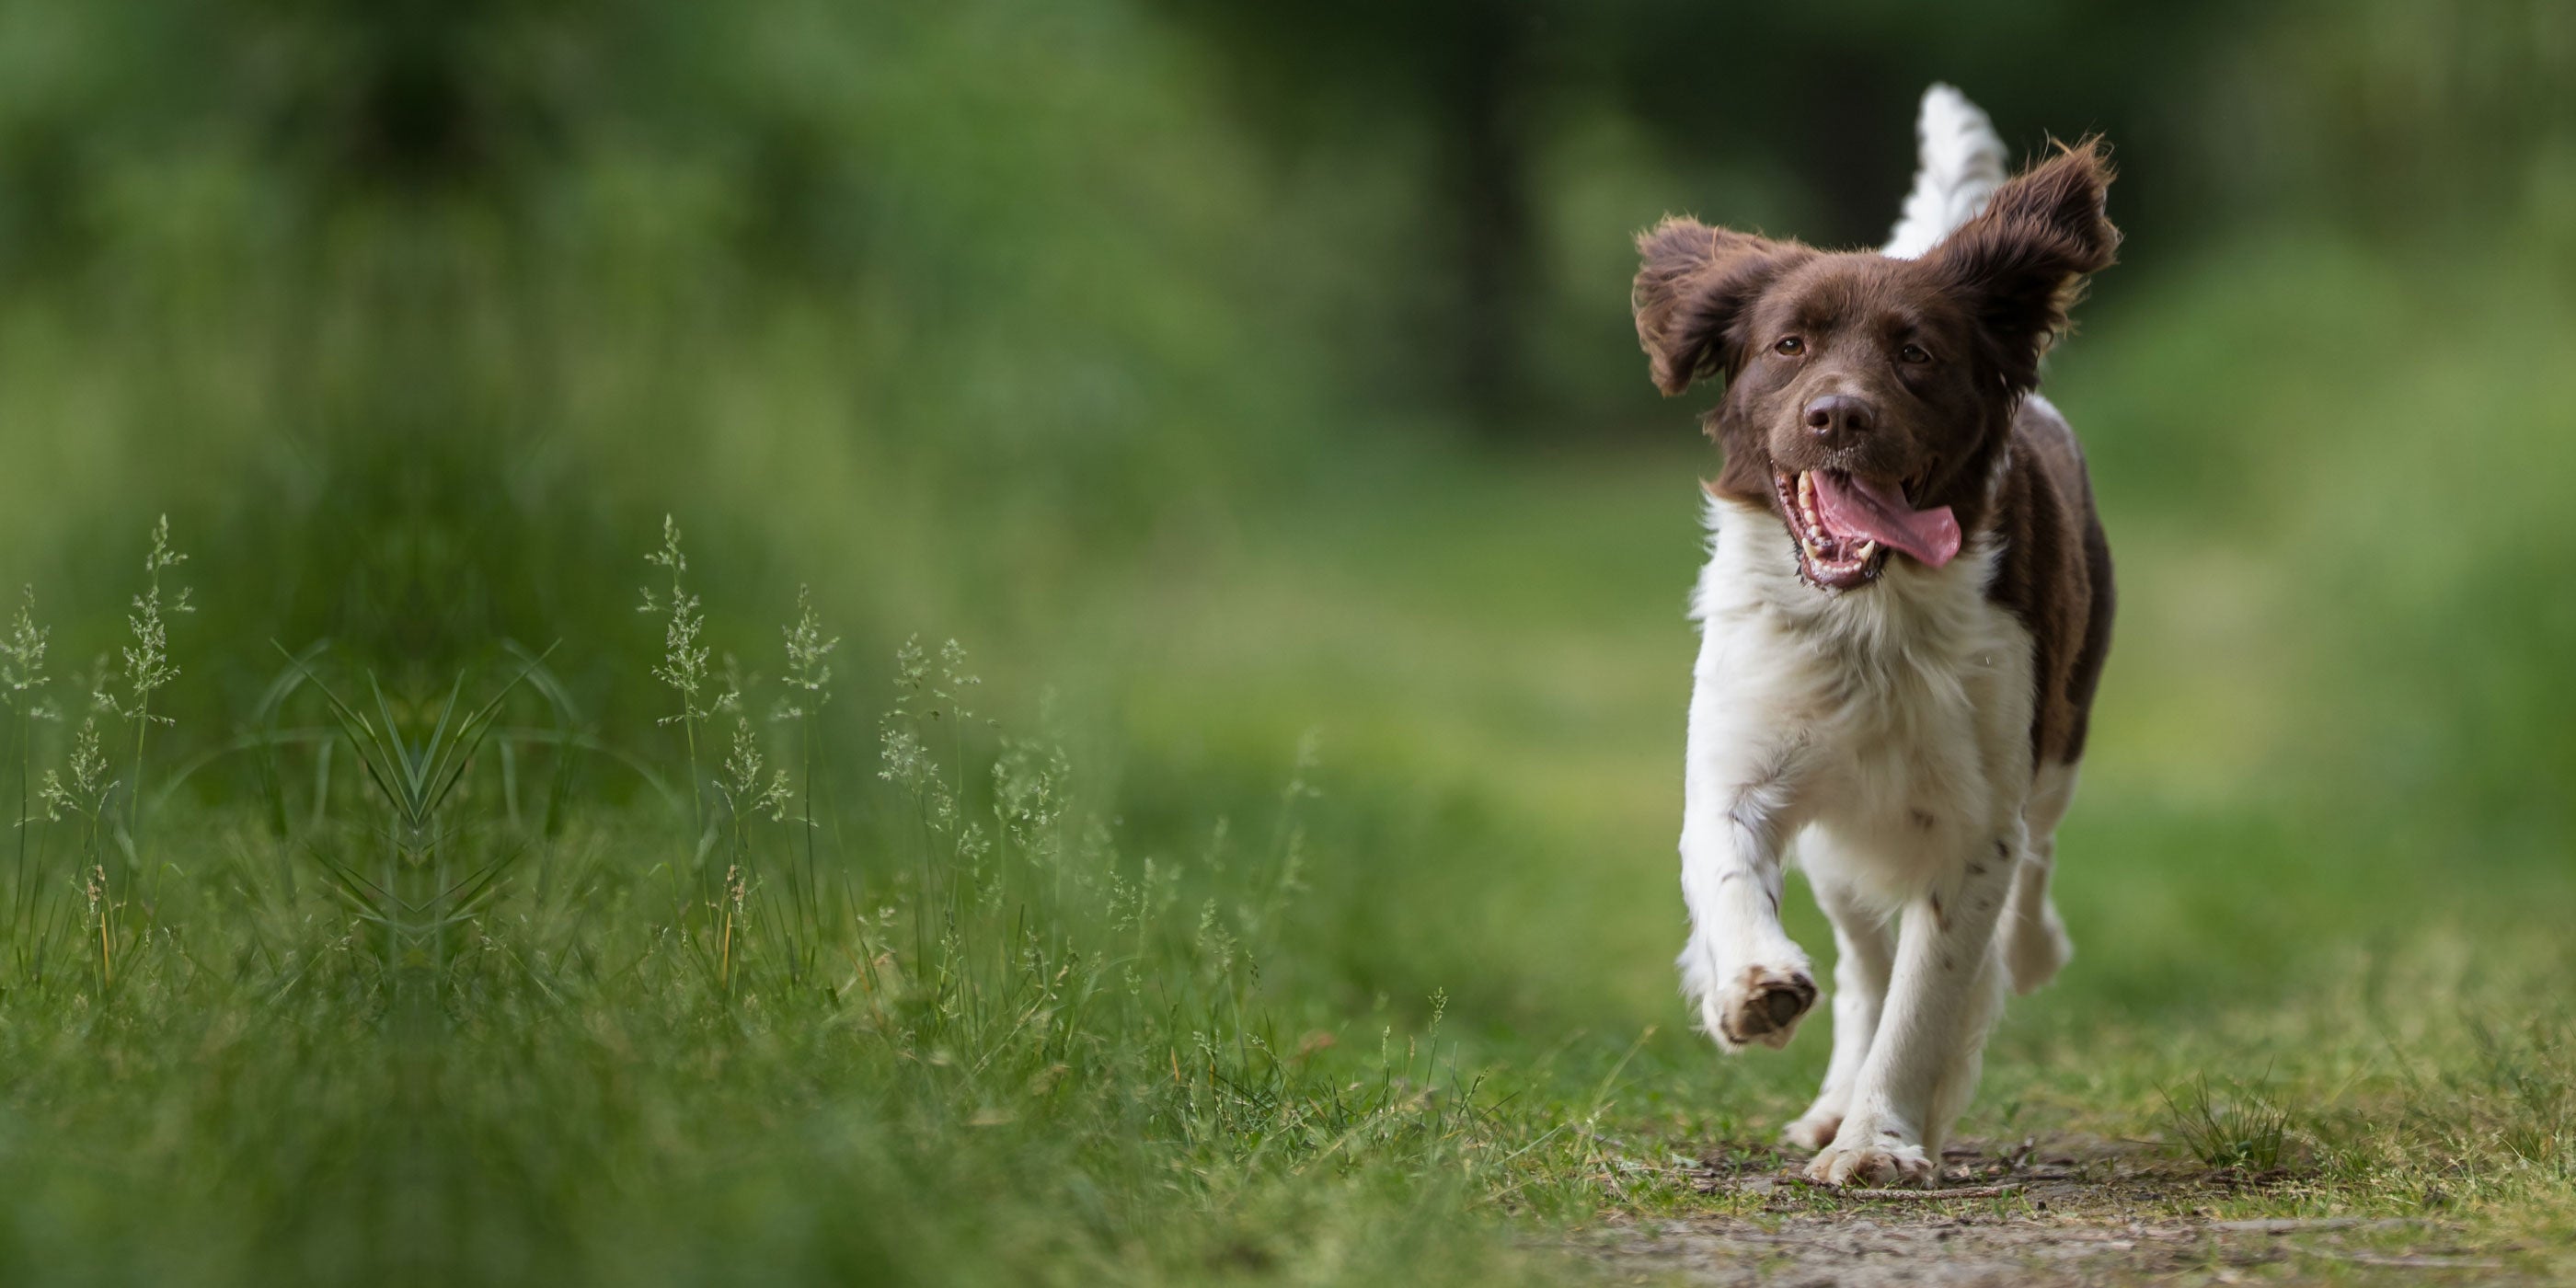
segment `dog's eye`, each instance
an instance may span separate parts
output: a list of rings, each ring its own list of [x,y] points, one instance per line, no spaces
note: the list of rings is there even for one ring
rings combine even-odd
[[[1799,337],[1789,336],[1781,339],[1773,346],[1775,352],[1783,356],[1799,357],[1804,351],[1804,343]]]
[[[1931,360],[1931,355],[1919,345],[1908,343],[1901,348],[1898,355],[1902,362],[1915,365],[1928,364]]]

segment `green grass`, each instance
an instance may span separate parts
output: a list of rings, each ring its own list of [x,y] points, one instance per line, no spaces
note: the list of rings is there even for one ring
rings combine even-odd
[[[2214,1091],[2204,1076],[2166,1094],[2166,1134],[2203,1165],[2213,1169],[2267,1174],[2279,1171],[2290,1158],[2291,1116],[2261,1087],[2235,1087]]]
[[[118,8],[161,42],[0,83],[13,130],[128,112],[81,145],[63,239],[0,256],[0,585],[35,584],[0,656],[0,876],[0,1282],[1558,1283],[1594,1273],[1568,1241],[1683,1214],[1759,1215],[1745,1196],[1696,1194],[1674,1161],[1765,1145],[1821,1075],[1823,1036],[1731,1061],[1688,1032],[1670,963],[1683,929],[1674,860],[1702,443],[1645,389],[1619,307],[1627,235],[1682,184],[1612,116],[1549,155],[1555,383],[1585,407],[1558,439],[1499,450],[1399,390],[1413,365],[1393,306],[1417,182],[1402,138],[1349,172],[1259,156],[1210,100],[1209,67],[1149,18],[1105,2],[1044,24],[1003,3],[948,20],[781,5],[738,27],[653,9],[630,84],[550,33],[502,24],[493,116],[557,80],[584,87],[534,161],[500,137],[452,187],[348,171],[334,139],[275,128],[341,98],[338,10],[212,44],[234,81],[181,78],[203,42]],[[2120,564],[2123,619],[2057,887],[2079,954],[2060,983],[2010,1009],[1965,1134],[2129,1138],[2238,1181],[2154,1199],[2230,1215],[2426,1216],[2535,1279],[2576,1274],[2576,946],[2576,696],[2563,481],[2576,474],[2563,163],[2461,235],[2359,241],[2266,211],[2196,249],[2134,239],[2048,385],[2085,437]],[[1795,897],[1792,931],[1822,955],[1825,926]],[[0,130],[0,162],[44,172],[20,135]]]
[[[265,807],[153,816],[153,833],[119,831],[114,807],[33,824],[20,922],[71,927],[21,957],[5,997],[17,1194],[32,1218],[1,1249],[24,1276],[338,1281],[395,1270],[436,1281],[878,1278],[1194,1280],[1229,1267],[1387,1277],[1428,1261],[1507,1275],[1518,1260],[1461,1216],[1481,1200],[1563,1204],[1565,1183],[1541,1163],[1582,1156],[1585,1138],[1503,1109],[1432,1014],[1352,1016],[1262,986],[1301,904],[1309,783],[1292,777],[1231,842],[1221,826],[1190,855],[1134,856],[1055,734],[998,732],[968,707],[976,685],[953,646],[901,653],[873,789],[850,784],[820,802],[762,777],[755,731],[693,800],[602,814],[560,786],[584,755],[543,726],[568,716],[540,660],[419,694],[336,695],[327,658],[286,668],[264,754],[278,761]],[[702,686],[688,584],[676,580],[664,678],[681,697],[668,740],[689,746],[696,722],[775,695]],[[788,674],[814,715],[829,710],[828,636],[801,618]],[[296,720],[336,723],[338,741],[315,741]],[[672,534],[661,567],[687,570]]]

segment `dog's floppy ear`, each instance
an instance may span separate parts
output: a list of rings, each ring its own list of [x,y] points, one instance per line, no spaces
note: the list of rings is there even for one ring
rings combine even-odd
[[[2036,386],[2038,359],[2069,324],[2068,311],[2081,295],[2085,276],[2113,264],[2121,235],[2104,215],[2106,190],[2114,175],[2098,138],[2088,137],[2001,186],[1981,215],[1961,226],[1925,259],[1970,304],[2004,383],[2019,392]]]
[[[1632,308],[1639,340],[1649,357],[1652,380],[1667,396],[1680,394],[1697,378],[1735,371],[1740,363],[1743,340],[1736,332],[1744,311],[1782,270],[1812,254],[1806,247],[1708,226],[1686,218],[1669,217],[1636,239],[1642,262],[1632,289]]]

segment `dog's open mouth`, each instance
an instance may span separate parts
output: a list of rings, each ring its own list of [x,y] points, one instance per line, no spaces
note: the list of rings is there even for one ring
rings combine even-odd
[[[1919,510],[1909,504],[1902,484],[1870,480],[1840,471],[1820,470],[1788,474],[1775,472],[1774,482],[1806,579],[1824,589],[1847,590],[1868,584],[1880,575],[1892,551],[1901,551],[1932,567],[1941,567],[1957,554],[1962,538],[1954,515],[1948,506]]]

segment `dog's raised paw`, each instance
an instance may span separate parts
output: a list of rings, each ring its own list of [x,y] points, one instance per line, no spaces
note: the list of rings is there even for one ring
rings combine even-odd
[[[1783,1131],[1783,1138],[1790,1146],[1810,1151],[1821,1151],[1837,1137],[1842,1119],[1840,1114],[1819,1114],[1813,1112],[1789,1124]]]
[[[1887,1141],[1859,1146],[1827,1145],[1809,1164],[1804,1173],[1811,1182],[1839,1186],[1902,1188],[1931,1186],[1936,1168],[1920,1146]]]
[[[1757,1043],[1775,1048],[1784,1047],[1790,1039],[1801,1017],[1812,1007],[1819,991],[1806,971],[1752,965],[1729,984],[1720,1000],[1716,1017],[1721,1037],[1733,1045]]]

